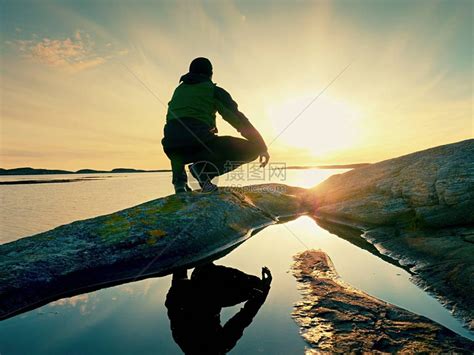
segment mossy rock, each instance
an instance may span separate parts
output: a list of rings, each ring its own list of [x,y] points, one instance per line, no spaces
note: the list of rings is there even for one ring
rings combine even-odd
[[[83,292],[91,289],[138,279],[153,275],[163,275],[183,267],[190,267],[212,256],[231,249],[251,236],[252,231],[278,222],[279,216],[297,216],[306,212],[301,201],[306,190],[279,185],[277,190],[272,183],[251,188],[258,191],[258,197],[243,190],[224,188],[218,193],[206,194],[192,192],[160,198],[114,213],[61,226],[49,231],[0,245],[0,319],[5,318],[64,296]],[[281,199],[293,203],[277,204]],[[273,206],[271,211],[266,211],[268,203]]]

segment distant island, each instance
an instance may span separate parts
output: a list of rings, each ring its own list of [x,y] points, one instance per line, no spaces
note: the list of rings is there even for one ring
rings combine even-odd
[[[58,174],[83,174],[106,173],[132,173],[155,172],[170,172],[171,170],[164,169],[156,170],[145,170],[129,168],[116,168],[109,171],[105,170],[82,169],[75,171],[62,170],[50,169],[39,169],[28,167],[21,167],[19,168],[8,169],[0,168],[0,175],[35,175]]]
[[[16,168],[8,169],[0,168],[0,175],[38,175],[61,174],[85,174],[108,173],[134,173],[157,172],[171,172],[171,169],[146,170],[130,168],[115,168],[111,170],[79,169],[81,170],[74,171],[55,169],[48,169],[25,167]],[[368,163],[358,163],[356,164],[325,165],[317,166],[288,166],[285,168],[290,170],[297,169],[351,169],[363,167],[371,164]]]

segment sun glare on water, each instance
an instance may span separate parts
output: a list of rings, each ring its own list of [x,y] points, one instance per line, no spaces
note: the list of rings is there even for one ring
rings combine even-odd
[[[280,144],[306,150],[315,157],[330,153],[353,146],[360,139],[359,130],[360,113],[356,108],[340,100],[328,97],[320,97],[307,107],[315,97],[307,95],[302,95],[292,99],[270,105],[267,109],[267,118],[271,123],[275,136],[281,135],[277,138]]]

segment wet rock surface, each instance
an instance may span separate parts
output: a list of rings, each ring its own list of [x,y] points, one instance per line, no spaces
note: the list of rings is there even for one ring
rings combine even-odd
[[[450,307],[455,313],[466,321],[470,328],[474,329],[474,277],[474,139],[437,147],[384,161],[331,177],[311,190],[315,205],[314,215],[321,221],[338,223],[359,228],[364,231],[363,236],[377,247],[380,252],[397,260],[403,265],[408,266],[415,273],[418,284],[426,287]]]
[[[472,353],[474,349],[474,343],[458,335],[444,327],[422,316],[417,315],[373,297],[344,283],[339,277],[329,257],[323,251],[309,250],[295,256],[295,263],[292,270],[303,296],[303,300],[295,305],[293,316],[301,328],[302,335],[312,348],[307,350],[308,354],[324,352],[350,353],[359,352],[403,352],[418,353],[422,352],[439,353],[443,352]]]
[[[152,275],[163,275],[182,267],[189,267],[220,253],[224,253],[250,237],[252,231],[277,222],[280,217],[296,216],[309,210],[302,189],[276,184],[266,184],[249,188],[245,190],[223,189],[219,193],[204,194],[196,192],[173,195],[151,201],[114,213],[61,226],[49,231],[0,245],[0,320],[60,298],[115,284],[136,280]]]

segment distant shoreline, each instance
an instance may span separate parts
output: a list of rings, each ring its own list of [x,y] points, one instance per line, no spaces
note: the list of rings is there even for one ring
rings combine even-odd
[[[372,164],[370,163],[356,163],[352,164],[338,164],[328,165],[308,166],[287,166],[286,169],[291,169],[289,170],[298,169],[352,169],[364,167]]]
[[[70,174],[93,174],[104,173],[108,174],[123,173],[140,173],[163,172],[172,172],[168,169],[147,170],[128,168],[117,168],[110,170],[81,169],[76,171],[72,171],[55,169],[39,169],[27,167],[22,167],[20,168],[4,169],[0,167],[0,176],[27,175],[47,175]],[[358,168],[370,165],[369,163],[358,163],[356,164],[351,164],[308,166],[288,166],[285,168],[291,170],[316,169],[351,169]]]
[[[13,175],[43,175],[66,174],[95,174],[100,173],[104,174],[125,173],[132,173],[155,172],[171,172],[171,170],[167,169],[149,170],[145,170],[129,168],[117,168],[110,170],[81,169],[76,171],[72,171],[56,169],[39,169],[27,167],[23,167],[19,168],[6,169],[0,168],[0,175],[4,176]]]
[[[0,181],[0,185],[17,185],[34,184],[38,184],[59,183],[66,183],[83,181],[102,180],[104,179],[99,178],[94,178],[90,179],[82,178],[79,178],[75,179],[64,179],[42,180],[24,180],[4,181]]]

